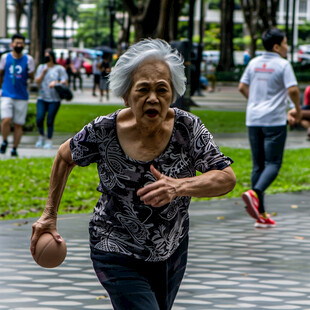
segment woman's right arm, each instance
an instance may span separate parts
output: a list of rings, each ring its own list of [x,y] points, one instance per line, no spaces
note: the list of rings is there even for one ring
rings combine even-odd
[[[62,238],[57,232],[56,224],[57,218],[57,214],[61,199],[68,177],[75,165],[74,160],[73,162],[71,153],[70,144],[70,139],[60,146],[60,147],[55,158],[52,169],[50,179],[50,183],[48,197],[46,205],[42,215],[32,226],[31,246],[30,249],[32,254],[34,254],[36,245],[39,238],[42,233],[48,232],[52,234],[57,242],[62,242]]]
[[[35,81],[38,85],[39,87],[42,82],[44,78],[47,71],[48,71],[48,67],[46,65],[45,67],[40,74],[36,75],[35,80]],[[40,69],[39,67],[38,70]]]

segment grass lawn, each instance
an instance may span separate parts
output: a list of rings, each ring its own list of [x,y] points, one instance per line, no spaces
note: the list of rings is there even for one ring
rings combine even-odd
[[[1,177],[0,198],[0,219],[6,219],[36,217],[41,214],[45,204],[47,196],[49,183],[49,177],[53,159],[47,158],[33,158],[29,159],[12,159],[0,161],[0,173]],[[62,200],[60,208],[60,213],[72,213],[91,212],[100,194],[95,190],[99,182],[95,165],[90,166],[83,168],[78,167],[74,168],[69,178]],[[277,179],[267,190],[267,194],[278,193],[292,191],[310,190],[310,149],[301,149],[299,150],[287,150],[285,153],[283,166]],[[250,188],[251,159],[249,150],[222,147],[221,149],[224,154],[231,157],[234,161],[233,168],[237,177],[237,184],[234,190],[223,198],[240,197],[241,193]],[[193,198],[194,201],[199,199]]]
[[[83,126],[91,121],[98,116],[110,114],[118,109],[124,108],[124,105],[102,105],[98,106],[94,105],[81,105],[67,104],[61,106],[55,120],[55,132],[64,133],[77,133]],[[199,117],[209,130],[214,133],[235,132],[246,132],[245,119],[245,112],[217,111],[211,111],[192,109],[191,112]],[[29,104],[29,111],[33,116],[35,113],[35,104]]]

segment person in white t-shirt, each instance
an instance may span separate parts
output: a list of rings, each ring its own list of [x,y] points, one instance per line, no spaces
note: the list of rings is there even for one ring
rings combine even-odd
[[[264,192],[276,178],[279,172],[282,162],[287,131],[287,97],[288,95],[296,107],[296,118],[300,120],[301,114],[301,110],[299,100],[299,91],[297,82],[290,62],[286,59],[288,47],[285,33],[276,28],[271,28],[263,33],[262,38],[263,44],[266,51],[260,56],[256,57],[250,61],[241,78],[239,86],[239,90],[248,100],[246,112],[246,125],[248,129],[248,133],[252,156],[252,160],[251,189],[242,194],[242,198],[246,205],[246,210],[252,217],[256,219],[255,227],[274,227],[276,224],[265,211],[264,200]]]

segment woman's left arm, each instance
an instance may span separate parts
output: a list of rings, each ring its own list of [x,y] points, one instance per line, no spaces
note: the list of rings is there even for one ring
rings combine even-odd
[[[56,84],[60,83],[61,84],[68,85],[68,79],[67,74],[65,70],[62,66],[58,65],[56,66],[60,66],[57,68],[60,68],[60,72],[58,69],[59,78],[58,79],[53,81],[49,84],[49,88],[54,88]]]
[[[146,204],[155,207],[160,207],[170,202],[178,196],[189,196],[201,198],[202,197],[214,197],[224,195],[231,191],[235,187],[236,181],[235,175],[230,165],[222,170],[211,170],[198,176],[186,178],[177,179],[166,176],[162,174],[151,165],[151,171],[157,180],[153,183],[146,186],[138,190],[137,193],[141,200]]]

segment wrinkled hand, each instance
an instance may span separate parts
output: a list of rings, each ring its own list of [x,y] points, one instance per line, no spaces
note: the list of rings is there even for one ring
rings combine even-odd
[[[37,242],[40,236],[44,233],[51,233],[56,241],[58,242],[62,242],[63,240],[59,234],[58,233],[56,227],[56,217],[43,213],[39,220],[35,222],[32,226],[32,232],[30,250],[33,256],[35,254],[35,250]]]
[[[153,175],[155,176],[156,180],[154,183],[145,186],[137,191],[137,195],[140,196],[141,201],[143,201],[146,205],[150,205],[153,207],[160,207],[172,201],[177,195],[177,190],[180,184],[180,180],[166,176],[162,174],[156,169],[151,164],[150,169]]]

